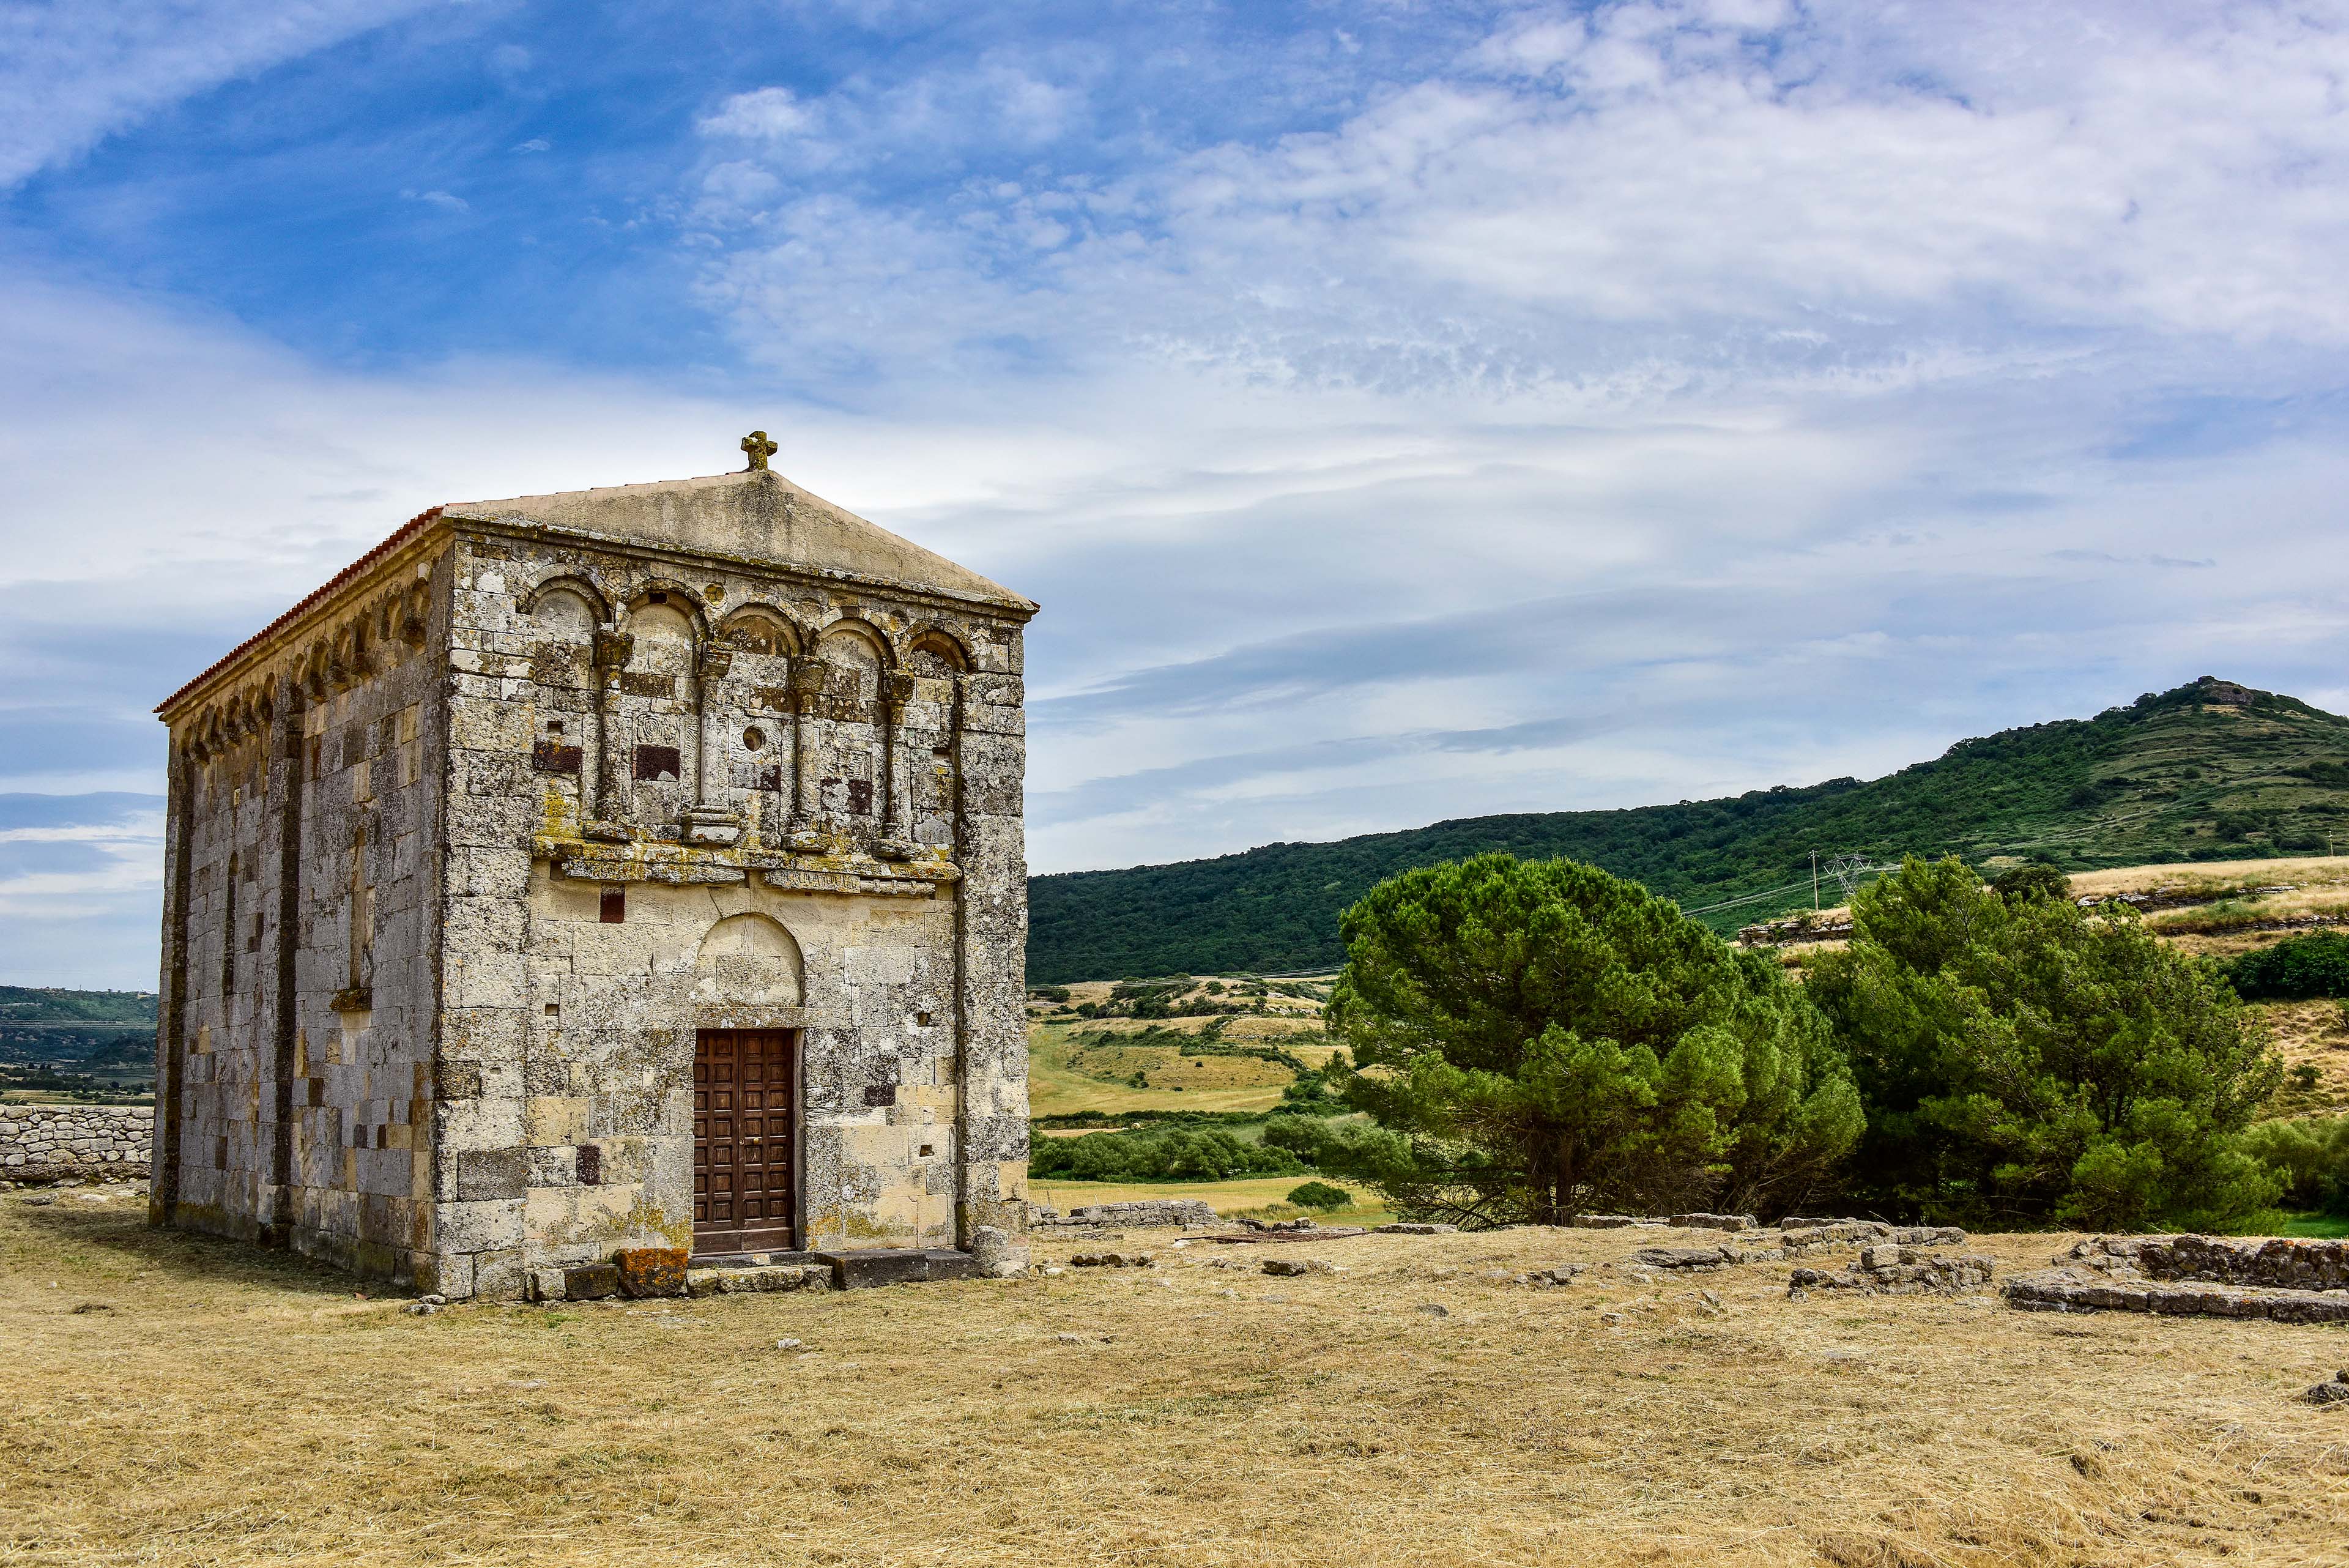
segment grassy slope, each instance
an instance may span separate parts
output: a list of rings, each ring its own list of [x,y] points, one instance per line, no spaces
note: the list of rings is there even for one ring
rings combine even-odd
[[[1806,873],[1811,854],[1959,853],[1971,859],[2042,854],[2075,869],[2192,858],[2230,858],[2324,848],[2324,834],[2349,832],[2349,721],[2285,697],[2254,692],[2247,702],[2209,701],[2236,693],[2198,683],[2083,721],[2057,721],[1959,743],[1941,758],[1867,784],[1848,779],[1713,801],[1627,810],[1491,816],[1322,844],[1282,843],[1217,859],[1032,878],[1030,977],[1042,982],[1092,976],[1307,969],[1338,962],[1337,914],[1380,879],[1403,869],[1500,848],[1528,857],[1572,856],[1639,880],[1692,908],[1782,885]],[[1808,888],[1713,917],[1723,929],[1809,902]]]

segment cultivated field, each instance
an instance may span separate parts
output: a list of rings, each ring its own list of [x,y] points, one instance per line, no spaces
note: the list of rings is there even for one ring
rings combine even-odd
[[[12,1376],[0,1436],[0,1560],[24,1563],[1133,1563],[2102,1564],[2349,1562],[2349,1407],[2313,1407],[2291,1397],[2349,1360],[2349,1333],[2253,1323],[2023,1315],[1980,1298],[1785,1299],[1784,1264],[1645,1284],[1608,1267],[1565,1289],[1537,1292],[1504,1277],[1531,1266],[1619,1259],[1642,1239],[1613,1231],[1366,1239],[1285,1249],[1343,1264],[1345,1275],[1273,1281],[1251,1271],[1268,1249],[1154,1245],[1164,1267],[858,1293],[535,1308],[470,1306],[417,1318],[285,1256],[145,1231],[133,1202],[87,1203],[69,1192],[44,1208],[0,1197],[0,1300]],[[1985,1238],[2002,1269],[2041,1263],[2061,1238]]]
[[[1322,1031],[1320,1001],[1273,992],[1247,1001],[1263,1012],[1152,1018],[1078,1015],[1076,1006],[1111,1004],[1113,982],[1092,981],[1071,986],[1068,1004],[1030,1001],[1029,1018],[1030,1111],[1036,1116],[1081,1112],[1184,1111],[1264,1111],[1275,1106],[1295,1073],[1278,1062],[1238,1054],[1253,1047],[1278,1047],[1309,1067],[1322,1064],[1335,1050]],[[1233,988],[1259,982],[1203,976],[1171,995],[1175,1002],[1206,1003],[1210,981],[1224,989],[1214,999],[1237,1003]],[[1210,1038],[1217,1051],[1185,1051],[1182,1043]]]

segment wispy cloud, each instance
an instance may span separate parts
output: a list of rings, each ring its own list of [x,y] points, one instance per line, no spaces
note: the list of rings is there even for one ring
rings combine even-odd
[[[65,0],[29,0],[0,8],[0,189],[86,151],[99,140],[153,111],[218,86],[407,17],[447,0],[119,0],[95,6]]]

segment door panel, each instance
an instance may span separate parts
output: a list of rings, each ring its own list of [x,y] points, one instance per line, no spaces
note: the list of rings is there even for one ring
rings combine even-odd
[[[699,1031],[698,1034],[695,1071],[695,1251],[698,1254],[789,1250],[796,1243],[794,1220],[796,1035],[790,1031]]]

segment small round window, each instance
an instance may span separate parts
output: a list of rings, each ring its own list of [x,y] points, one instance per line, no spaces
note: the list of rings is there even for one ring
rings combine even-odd
[[[743,742],[747,750],[754,753],[762,750],[767,742],[767,737],[761,729],[755,727],[746,729],[743,734]]]

